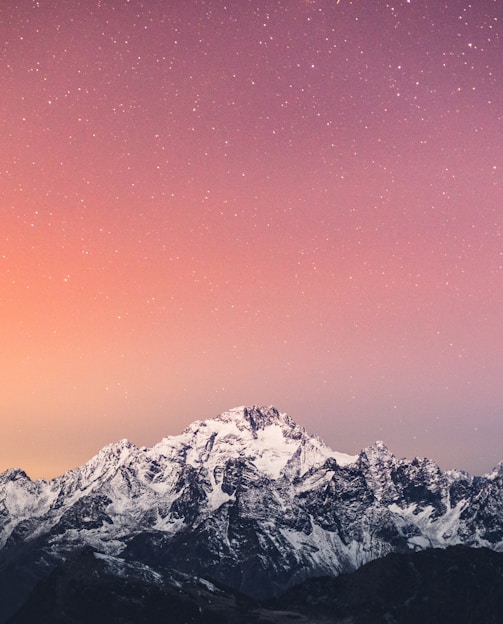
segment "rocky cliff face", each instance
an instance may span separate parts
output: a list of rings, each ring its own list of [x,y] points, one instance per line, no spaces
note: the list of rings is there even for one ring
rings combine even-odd
[[[380,441],[354,457],[335,452],[275,408],[241,407],[206,421],[196,421],[180,435],[166,438],[152,448],[138,448],[125,439],[102,450],[86,464],[51,481],[32,481],[21,470],[10,470],[0,475],[0,584],[5,588],[15,583],[19,594],[82,546],[89,546],[104,554],[156,566],[168,566],[184,573],[209,577],[258,599],[278,594],[304,578],[348,572],[389,553],[460,544],[503,550],[503,471],[500,466],[484,477],[474,477],[459,471],[442,472],[430,459],[397,460]]]

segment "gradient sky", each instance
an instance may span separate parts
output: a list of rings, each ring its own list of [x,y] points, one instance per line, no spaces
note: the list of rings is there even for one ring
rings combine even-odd
[[[0,469],[21,466],[33,477],[51,477],[86,461],[104,445],[124,437],[147,447],[191,423],[243,404],[274,404],[338,451],[353,453],[381,438],[398,457],[430,456],[445,469],[457,467],[481,475],[503,458],[503,89],[502,2],[498,0],[43,0],[2,0],[0,7],[1,84],[0,103]]]

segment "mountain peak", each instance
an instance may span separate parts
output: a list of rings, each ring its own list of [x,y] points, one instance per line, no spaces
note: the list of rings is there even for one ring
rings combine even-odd
[[[284,438],[298,440],[305,438],[310,438],[304,428],[300,426],[291,418],[285,413],[281,413],[278,409],[273,406],[261,406],[253,405],[233,408],[221,414],[213,419],[214,421],[234,425],[242,432],[249,431],[253,437],[262,436],[267,432],[272,430],[276,430],[281,433]]]
[[[116,460],[117,461],[123,460],[132,450],[137,450],[137,446],[125,438],[123,438],[116,442],[111,443],[102,448],[95,457],[90,461],[99,460],[104,460],[108,462]]]
[[[493,480],[499,477],[503,477],[503,460],[502,460],[495,466],[491,472],[486,475],[490,480]]]
[[[391,453],[385,443],[381,440],[378,440],[368,448],[376,452],[386,454],[391,454]]]
[[[378,453],[391,454],[386,444],[381,440],[377,440],[374,444],[370,445],[367,450],[371,450]]]
[[[366,448],[361,451],[360,456],[360,461],[372,463],[385,461],[386,462],[391,462],[397,459],[388,448],[382,441],[376,441],[375,443]]]
[[[25,471],[19,468],[10,468],[0,474],[0,483],[6,483],[9,481],[19,481],[17,480],[31,481],[30,477],[29,477]]]
[[[237,407],[225,412],[216,418],[226,422],[233,421],[237,423],[244,422],[248,424],[252,430],[257,431],[272,425],[287,425],[290,429],[296,426],[293,420],[285,414],[280,413],[274,406],[259,406],[254,405],[250,406],[245,406]]]

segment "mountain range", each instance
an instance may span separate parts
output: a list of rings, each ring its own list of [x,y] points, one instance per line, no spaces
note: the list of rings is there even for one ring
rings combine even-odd
[[[139,448],[125,439],[104,448],[86,464],[52,480],[32,480],[20,469],[9,469],[0,476],[0,623],[27,610],[42,586],[85,567],[95,569],[95,577],[129,578],[153,590],[164,578],[157,603],[164,604],[167,587],[203,595],[217,588],[233,605],[279,600],[294,586],[309,587],[310,579],[341,576],[391,559],[386,555],[405,557],[421,555],[426,549],[442,549],[448,553],[467,547],[471,558],[476,547],[479,557],[499,557],[503,549],[503,462],[485,476],[473,476],[461,471],[443,471],[428,458],[397,459],[381,441],[353,456],[335,452],[273,407],[238,407],[211,419],[192,423],[181,435],[166,438],[151,448]]]

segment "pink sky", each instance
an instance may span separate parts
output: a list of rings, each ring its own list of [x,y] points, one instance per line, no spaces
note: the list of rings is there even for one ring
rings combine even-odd
[[[338,451],[353,453],[381,438],[397,456],[432,456],[444,469],[456,467],[482,474],[503,458],[503,262],[501,6],[495,1],[302,1],[254,2],[130,0],[20,2],[0,3],[1,82],[0,111],[0,327],[1,361],[0,416],[0,470],[19,465],[33,477],[51,477],[85,461],[105,444],[126,437],[143,446],[179,432],[193,420],[210,417],[238,404],[274,404]]]

